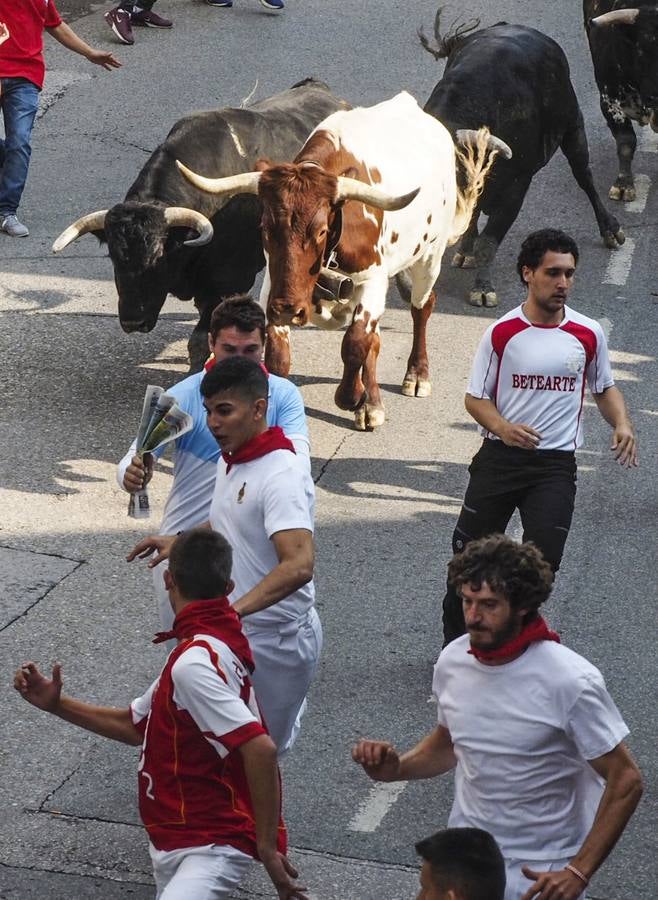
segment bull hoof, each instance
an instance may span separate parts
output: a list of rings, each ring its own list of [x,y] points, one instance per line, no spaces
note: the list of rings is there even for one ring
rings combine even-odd
[[[417,381],[415,377],[406,376],[402,383],[401,392],[404,396],[412,397],[416,396],[416,391]]]
[[[626,186],[622,186],[614,184],[609,191],[609,198],[613,200],[625,202],[633,202],[636,198],[636,193],[634,185]]]
[[[475,267],[475,259],[473,255],[464,254],[458,251],[454,255],[451,263],[452,267],[469,269]]]
[[[494,308],[498,306],[498,301],[497,294],[493,291],[489,291],[484,294],[484,306],[487,308]]]
[[[359,431],[372,431],[383,424],[385,420],[385,411],[383,407],[378,407],[370,406],[366,405],[355,412],[355,429]]]
[[[625,242],[625,235],[622,229],[619,229],[616,233],[610,232],[606,232],[603,237],[605,247],[609,249],[615,249],[620,246]]]
[[[469,293],[468,300],[469,304],[475,307],[482,307],[484,300],[483,293],[478,290],[474,290]]]
[[[416,386],[416,397],[421,398],[430,397],[432,388],[430,380],[419,379]]]

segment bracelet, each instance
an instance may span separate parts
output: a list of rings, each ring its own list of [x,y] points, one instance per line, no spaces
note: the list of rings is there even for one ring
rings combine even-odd
[[[580,871],[570,863],[567,863],[564,868],[572,873],[582,881],[585,885],[589,885],[589,879]]]

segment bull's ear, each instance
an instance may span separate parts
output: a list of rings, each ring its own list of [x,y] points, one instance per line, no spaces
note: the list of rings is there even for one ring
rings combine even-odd
[[[95,230],[91,232],[98,240],[102,244],[107,242],[106,238],[105,229]]]
[[[255,163],[254,167],[254,171],[259,172],[264,172],[272,166],[272,162],[270,160],[263,158],[259,158]]]

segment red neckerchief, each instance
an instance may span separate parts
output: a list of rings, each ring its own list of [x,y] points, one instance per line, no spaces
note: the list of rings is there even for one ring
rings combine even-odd
[[[519,634],[498,648],[490,650],[482,650],[472,647],[467,651],[478,660],[485,662],[497,660],[519,654],[527,648],[533,642],[544,640],[554,641],[560,643],[560,636],[555,632],[550,630],[546,622],[541,616],[537,616],[523,627]]]
[[[217,361],[215,357],[214,353],[211,353],[204,365],[204,370],[206,373],[210,371],[216,365]],[[261,361],[259,365],[268,378],[269,376],[269,372],[265,366],[265,364]]]
[[[235,655],[240,659],[250,672],[254,671],[255,666],[248,641],[242,630],[240,620],[226,596],[214,599],[195,601],[187,604],[176,617],[171,631],[157,633],[152,643],[160,643],[170,639],[185,640],[201,634],[213,636],[224,642]]]
[[[227,465],[226,474],[228,474],[233,465],[252,461],[278,449],[284,449],[296,453],[294,446],[285,435],[282,429],[278,426],[273,426],[252,438],[242,445],[238,450],[231,454],[222,451],[222,456]]]

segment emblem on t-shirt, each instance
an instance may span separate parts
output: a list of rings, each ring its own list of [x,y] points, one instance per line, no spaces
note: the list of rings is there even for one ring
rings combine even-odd
[[[582,373],[586,359],[585,349],[581,345],[579,348],[574,350],[566,359],[565,364],[567,370],[574,373]]]
[[[244,482],[238,493],[237,498],[237,503],[240,504],[242,503],[244,498],[246,485],[246,482]]]

